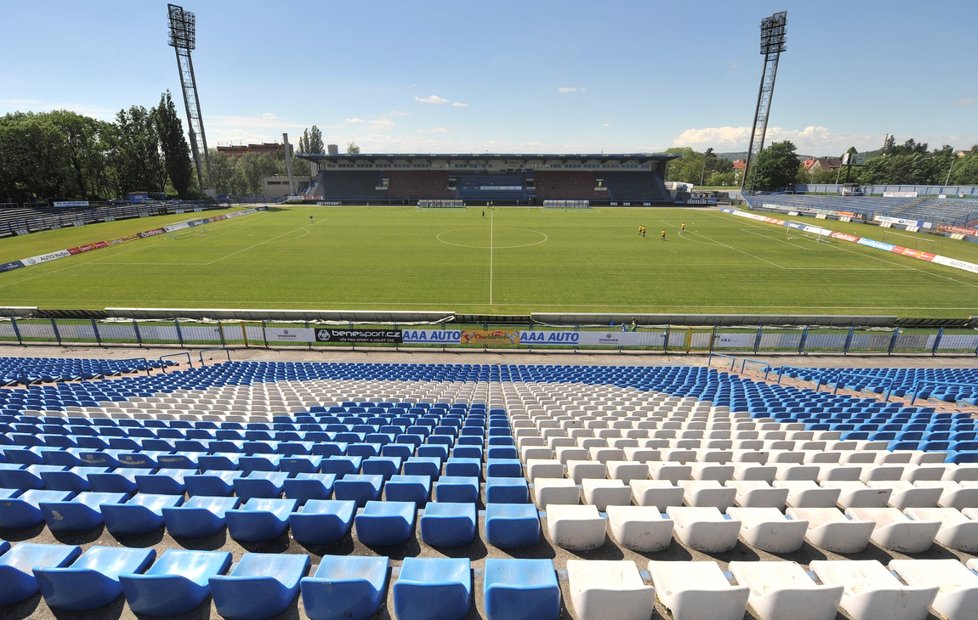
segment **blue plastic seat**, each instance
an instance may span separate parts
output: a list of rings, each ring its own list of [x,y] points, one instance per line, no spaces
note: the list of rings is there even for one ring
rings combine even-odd
[[[174,507],[163,507],[162,513],[167,532],[174,538],[198,538],[213,535],[222,529],[226,524],[226,512],[235,508],[239,505],[240,500],[235,497],[192,496],[183,505]]]
[[[329,499],[332,495],[336,477],[332,474],[311,473],[299,472],[292,478],[286,479],[283,484],[285,497],[298,500],[302,503],[311,499]]]
[[[124,503],[102,503],[101,512],[107,529],[116,537],[130,535],[144,534],[158,530],[164,523],[162,512],[163,508],[168,507],[179,506],[183,501],[183,495],[168,495],[144,493],[138,493]]]
[[[81,553],[81,548],[77,546],[50,544],[19,543],[0,556],[0,605],[10,605],[21,602],[37,593],[39,588],[32,569],[37,568],[64,567],[74,561]]]
[[[560,589],[552,561],[548,559],[500,559],[490,558],[485,561],[484,597],[487,620],[554,620],[560,617]]]
[[[289,515],[294,512],[298,504],[297,500],[270,498],[253,498],[244,503],[240,508],[227,510],[225,514],[229,534],[235,541],[252,542],[261,542],[273,539],[284,533],[288,527]]]
[[[480,486],[478,477],[458,476],[448,476],[447,475],[439,478],[434,487],[434,501],[447,502],[474,503],[478,502]]]
[[[322,460],[320,470],[323,473],[330,473],[338,476],[342,476],[359,473],[362,461],[362,457],[356,456],[330,456]]]
[[[481,478],[482,463],[480,458],[451,457],[447,459],[444,469],[446,476],[468,477]]]
[[[486,505],[485,522],[486,539],[488,543],[502,549],[517,549],[531,547],[539,542],[541,529],[538,512],[534,504],[524,503],[509,504],[505,503],[491,503]]]
[[[384,479],[383,475],[347,474],[334,482],[333,493],[335,499],[351,499],[356,501],[358,506],[362,507],[368,502],[380,499]]]
[[[527,481],[523,478],[505,478],[487,477],[486,484],[486,503],[508,503],[512,504],[521,503],[525,503],[529,501],[529,490]]]
[[[88,479],[94,492],[113,493],[125,493],[129,494],[138,491],[138,486],[135,480],[135,476],[152,473],[152,469],[128,468],[119,467],[107,472],[101,473],[92,473],[88,474]]]
[[[166,495],[183,495],[186,491],[185,479],[187,475],[192,474],[192,470],[176,468],[163,468],[151,474],[143,474],[135,476],[135,482],[140,493],[146,493]]]
[[[403,475],[421,475],[426,476],[434,480],[440,476],[442,464],[442,459],[435,457],[413,456],[405,461],[402,468]]]
[[[310,564],[310,557],[304,554],[283,554],[245,553],[229,574],[210,576],[209,581],[215,607],[221,616],[228,619],[257,620],[276,616],[285,611],[298,594],[300,580],[307,574]]]
[[[124,573],[119,576],[124,595],[133,613],[154,616],[174,616],[188,613],[203,603],[210,595],[209,577],[226,573],[233,560],[230,552],[214,551],[193,551],[177,549],[167,549],[146,573]]]
[[[184,482],[189,496],[227,497],[234,493],[234,480],[243,474],[237,470],[213,470],[194,475],[195,474],[184,476]]]
[[[96,467],[77,466],[67,470],[43,472],[41,475],[46,489],[78,492],[91,490],[91,484],[88,479],[88,474],[93,473],[106,473],[108,468]]]
[[[39,502],[40,510],[49,529],[54,532],[73,531],[86,531],[103,525],[104,518],[101,512],[101,505],[108,503],[123,503],[129,496],[124,493],[83,492],[69,500]]]
[[[45,484],[41,475],[46,472],[57,472],[66,470],[63,466],[40,464],[34,464],[15,469],[9,468],[0,469],[0,487],[25,490],[32,489],[45,489]]]
[[[476,505],[471,504],[448,502],[428,502],[420,519],[420,527],[421,539],[427,544],[433,547],[458,547],[470,544],[474,538],[477,524]]]
[[[234,452],[213,452],[214,449],[212,445],[212,454],[201,455],[198,459],[199,467],[202,472],[221,471],[240,471],[239,462],[243,454]]]
[[[413,533],[416,516],[416,506],[413,502],[379,501],[369,501],[354,519],[357,537],[363,544],[371,546],[389,546],[404,543]]]
[[[7,529],[16,529],[34,526],[44,521],[44,516],[40,508],[41,502],[63,501],[72,497],[74,493],[67,491],[40,490],[32,489],[23,492],[15,497],[0,499],[0,528]]]
[[[279,463],[279,471],[286,472],[293,474],[306,473],[319,473],[323,457],[318,455],[292,455],[294,456],[283,457]]]
[[[389,567],[388,557],[348,556],[324,555],[315,574],[299,581],[305,613],[313,620],[366,620],[376,614],[382,602],[387,586]]]
[[[398,457],[382,456],[373,456],[365,459],[362,463],[361,470],[363,474],[380,475],[384,477],[385,481],[390,479],[394,475],[399,473],[402,465],[402,459]]]
[[[521,461],[517,458],[508,459],[498,458],[492,458],[487,460],[486,473],[486,477],[512,477],[519,478],[523,476]]]
[[[427,503],[430,496],[431,486],[431,480],[428,476],[410,475],[394,475],[385,483],[384,494],[387,501],[409,501],[414,503],[418,506]]]
[[[35,568],[34,572],[42,595],[49,607],[71,611],[87,611],[104,606],[118,598],[122,591],[118,576],[122,573],[142,573],[157,555],[153,548],[145,549],[93,546],[76,559],[70,566],[62,568]]]
[[[276,498],[282,494],[284,482],[290,475],[286,472],[252,470],[246,475],[234,479],[232,484],[236,495],[244,501],[254,498]]]
[[[241,456],[238,462],[239,469],[246,474],[253,472],[275,472],[279,471],[280,463],[282,459],[282,455],[270,453],[262,453],[260,454],[252,454]]]
[[[288,517],[292,535],[295,540],[305,545],[325,545],[332,544],[343,538],[350,532],[357,509],[356,503],[352,500],[323,500],[313,499],[306,502],[298,512],[294,512]]]
[[[466,558],[423,558],[409,557],[404,559],[398,578],[392,586],[395,614],[399,620],[459,620],[467,615],[470,606],[471,592],[471,580],[470,561]]]

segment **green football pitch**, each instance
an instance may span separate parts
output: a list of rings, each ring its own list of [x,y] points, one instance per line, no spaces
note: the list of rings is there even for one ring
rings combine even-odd
[[[598,312],[637,313],[838,314],[894,314],[899,316],[966,317],[978,309],[978,275],[839,241],[820,242],[784,229],[705,209],[641,208],[599,208],[575,210],[516,208],[419,209],[412,207],[294,207],[283,208],[166,234],[0,274],[0,305],[65,309],[123,307],[445,310],[463,313]],[[193,218],[184,215],[123,221],[0,240],[0,263]],[[807,220],[825,227],[978,263],[978,245],[858,224]],[[647,238],[638,236],[639,225],[648,227]]]

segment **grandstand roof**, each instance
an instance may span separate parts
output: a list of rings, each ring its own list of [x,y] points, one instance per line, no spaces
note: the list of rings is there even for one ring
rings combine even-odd
[[[648,160],[667,161],[678,158],[679,154],[657,153],[611,154],[597,153],[573,154],[533,154],[503,153],[435,154],[431,153],[425,154],[404,153],[386,154],[343,154],[331,155],[327,153],[296,153],[298,157],[312,161],[319,162],[329,161],[334,162],[366,162],[378,160],[403,159],[437,159],[460,160],[510,160],[517,159],[534,161],[549,160],[594,160],[617,161]]]

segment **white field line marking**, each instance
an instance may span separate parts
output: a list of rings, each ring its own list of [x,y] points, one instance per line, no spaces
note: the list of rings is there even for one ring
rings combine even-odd
[[[831,244],[826,247],[834,249],[878,261],[887,264],[903,268],[905,270],[914,271],[924,275],[946,280],[974,288],[978,288],[978,284],[965,282],[943,274],[922,269],[909,264],[905,265],[894,259],[899,256],[886,253],[882,253],[878,257],[877,255],[860,252],[850,248],[842,247],[842,244]],[[772,225],[746,221],[745,224],[752,225],[756,227],[766,227]],[[727,218],[717,213],[710,213],[710,215],[724,219]],[[880,252],[874,249],[873,252]]]
[[[233,252],[206,263],[203,263],[204,266],[208,266],[224,260],[233,256],[243,253],[260,246],[277,240],[298,231],[302,231],[304,234],[296,238],[301,238],[310,234],[307,226],[303,226],[285,232],[281,234]]]

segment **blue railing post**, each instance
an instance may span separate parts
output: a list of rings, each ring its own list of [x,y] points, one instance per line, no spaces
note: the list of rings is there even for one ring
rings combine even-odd
[[[854,327],[850,327],[847,333],[846,338],[844,342],[843,349],[843,355],[847,355],[849,351],[853,337],[855,329]]]
[[[102,345],[100,334],[98,329],[96,320],[91,318],[91,323],[96,341],[97,345],[101,347]]]
[[[939,347],[941,341],[943,337],[943,327],[940,327],[935,338],[934,343],[931,350],[931,355],[935,357]]]
[[[897,327],[893,329],[891,338],[889,344],[887,352],[888,355],[892,355],[899,337],[901,330]]]
[[[58,329],[56,319],[51,317],[50,321],[57,343],[59,346],[63,343]]]
[[[799,342],[798,353],[802,354],[806,352],[806,347],[809,330],[809,326],[804,326],[801,337]]]

